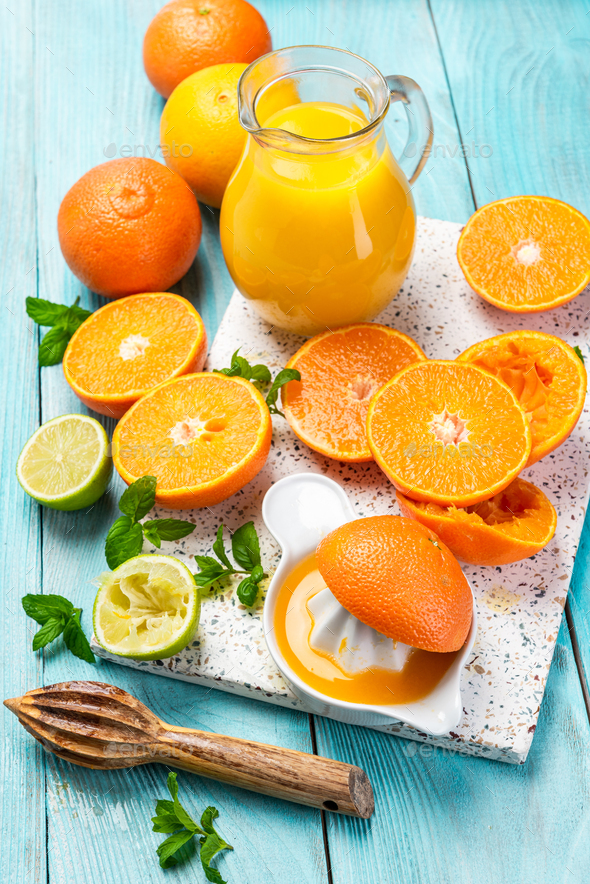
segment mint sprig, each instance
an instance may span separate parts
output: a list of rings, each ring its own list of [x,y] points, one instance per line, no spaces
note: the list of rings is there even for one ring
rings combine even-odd
[[[196,583],[202,588],[208,588],[221,578],[238,574],[246,575],[239,584],[236,591],[239,601],[246,606],[252,606],[256,600],[260,581],[266,576],[261,564],[260,546],[258,536],[253,522],[249,521],[235,531],[231,537],[232,555],[238,567],[232,564],[226,551],[223,539],[224,524],[219,526],[213,548],[216,558],[209,556],[194,556],[200,571],[195,576]]]
[[[245,357],[239,356],[239,348],[232,355],[230,368],[214,369],[214,373],[219,373],[231,377],[238,376],[254,382],[258,382],[262,385],[271,383],[272,375],[268,367],[262,364],[251,365]],[[271,414],[277,414],[284,417],[283,413],[277,408],[276,404],[280,388],[291,380],[301,381],[301,376],[299,370],[286,368],[281,370],[274,379],[265,400]]]
[[[82,629],[80,621],[82,609],[74,607],[72,602],[60,595],[27,594],[21,600],[23,608],[26,614],[41,625],[41,629],[35,634],[31,648],[36,651],[46,646],[61,635],[66,646],[75,656],[90,663],[94,663],[95,659],[87,639]]]
[[[71,336],[78,328],[92,313],[78,306],[79,296],[70,307],[39,298],[26,297],[26,313],[38,325],[51,327],[50,331],[44,336],[39,346],[38,361],[40,366],[50,366],[61,362]]]
[[[186,844],[194,849],[194,836],[199,836],[200,852],[200,860],[207,880],[216,884],[226,884],[219,871],[210,864],[216,854],[223,850],[233,850],[233,847],[222,839],[213,826],[213,821],[219,814],[217,809],[212,806],[207,807],[201,816],[200,825],[196,823],[179,801],[178,794],[177,774],[170,771],[167,781],[167,787],[172,799],[158,800],[156,804],[156,814],[152,819],[153,826],[152,831],[160,833],[172,834],[157,847],[160,866],[165,869],[172,867],[178,864],[182,857],[176,855]],[[189,851],[184,851],[186,858]]]
[[[189,535],[196,526],[191,522],[175,519],[155,519],[140,523],[140,519],[144,518],[155,504],[157,478],[152,476],[143,476],[130,485],[123,493],[118,504],[123,515],[116,520],[110,528],[105,541],[105,556],[109,567],[113,570],[132,557],[141,554],[144,538],[159,549],[162,542],[180,539]]]
[[[572,348],[582,362],[584,363],[585,361],[585,357],[584,357],[580,348],[578,345],[577,345]]]

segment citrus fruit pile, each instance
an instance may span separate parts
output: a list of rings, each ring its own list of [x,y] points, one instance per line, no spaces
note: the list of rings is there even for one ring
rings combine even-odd
[[[184,277],[195,258],[201,240],[201,218],[197,200],[220,208],[223,194],[245,144],[246,134],[238,118],[238,79],[249,64],[272,49],[271,33],[259,12],[245,0],[172,0],[156,14],[145,35],[143,53],[145,70],[152,84],[168,101],[162,113],[160,131],[161,152],[167,166],[143,156],[111,160],[88,171],[70,189],[61,203],[58,216],[59,243],[70,270],[90,289],[110,299],[139,293],[164,291]]]
[[[517,478],[520,472],[557,448],[570,435],[583,409],[587,382],[585,366],[579,354],[557,336],[534,331],[511,332],[476,343],[452,361],[428,360],[418,345],[407,336],[376,323],[360,323],[320,334],[303,345],[287,364],[301,370],[301,381],[288,383],[282,390],[283,412],[295,434],[314,450],[336,460],[358,462],[374,459],[395,486],[401,511],[436,532],[454,554],[472,564],[505,564],[536,554],[549,542],[556,528],[556,511],[540,489]]]

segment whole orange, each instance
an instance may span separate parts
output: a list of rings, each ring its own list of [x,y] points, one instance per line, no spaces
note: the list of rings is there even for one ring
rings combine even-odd
[[[65,260],[72,271],[88,288],[107,297],[116,297],[143,292],[164,291],[177,282],[188,270],[194,259],[200,243],[202,224],[197,201],[184,181],[161,164],[149,158],[126,158],[110,161],[95,167],[80,178],[65,195],[58,212],[58,231],[60,244]]]
[[[456,558],[431,530],[415,521],[401,516],[386,515],[359,519],[343,525],[326,536],[317,547],[316,557],[319,570],[327,585],[339,602],[352,614],[384,635],[408,645],[428,651],[445,653],[459,650],[465,642],[471,624],[473,605],[471,590]]]
[[[149,79],[159,93],[167,99],[177,85],[192,73],[206,67],[227,62],[241,62],[249,64],[259,57],[272,50],[272,40],[266,23],[258,11],[245,0],[173,0],[160,10],[151,22],[145,35],[143,49],[144,66]]]
[[[247,137],[239,122],[237,94],[238,79],[247,66],[239,63],[213,65],[190,75],[174,90],[163,110],[160,127],[160,139],[166,164],[189,184],[200,201],[219,208],[229,179],[238,161]]]

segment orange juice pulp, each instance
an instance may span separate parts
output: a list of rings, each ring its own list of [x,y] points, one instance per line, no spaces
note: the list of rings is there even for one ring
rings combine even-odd
[[[411,650],[401,670],[391,671],[376,667],[351,675],[344,672],[333,657],[319,653],[310,646],[309,637],[314,624],[308,605],[309,600],[327,586],[320,575],[314,553],[298,565],[289,575],[279,593],[274,618],[274,626],[277,642],[284,659],[305,684],[330,697],[350,702],[374,705],[394,705],[414,702],[428,695],[445,675],[459,652],[436,653],[415,649]]]
[[[391,152],[382,131],[365,137],[363,144],[322,155],[292,153],[260,145],[250,136],[240,161],[228,185],[222,204],[220,226],[221,242],[226,262],[238,290],[253,302],[261,316],[273,325],[302,334],[314,334],[328,327],[375,318],[396,295],[406,276],[412,257],[415,234],[415,209],[409,187]],[[298,103],[272,113],[259,124],[315,139],[337,138],[357,132],[368,124],[362,112],[328,102]]]

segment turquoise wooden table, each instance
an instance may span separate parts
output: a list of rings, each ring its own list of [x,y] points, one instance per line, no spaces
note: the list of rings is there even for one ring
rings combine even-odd
[[[95,309],[101,301],[82,287],[66,268],[57,242],[56,217],[61,198],[80,174],[130,145],[132,153],[156,149],[162,103],[142,72],[141,43],[147,24],[159,6],[158,0],[9,0],[0,12],[3,103],[1,190],[2,249],[1,274],[3,382],[0,386],[3,457],[0,491],[2,543],[2,697],[16,696],[34,687],[76,677],[105,680],[130,690],[168,722],[284,745],[357,763],[369,773],[375,788],[376,812],[370,821],[353,820],[291,805],[181,773],[182,790],[195,814],[211,803],[219,807],[219,830],[236,849],[218,862],[228,882],[299,884],[457,884],[533,884],[587,881],[590,873],[589,727],[590,615],[590,526],[586,526],[533,745],[527,763],[520,767],[456,755],[386,735],[135,672],[101,661],[94,667],[61,652],[31,653],[34,624],[21,612],[20,596],[41,590],[63,593],[84,608],[83,623],[88,634],[94,589],[87,581],[104,569],[103,538],[115,515],[115,492],[104,497],[90,514],[43,511],[23,494],[13,473],[19,450],[42,420],[84,409],[65,384],[60,367],[37,369],[38,332],[25,315],[24,298],[35,295],[69,303],[80,293],[83,305]],[[301,42],[345,47],[371,60],[384,72],[413,76],[425,91],[435,121],[434,153],[414,190],[419,214],[464,222],[476,207],[496,198],[525,193],[557,196],[590,215],[590,168],[588,162],[590,71],[590,16],[587,0],[462,0],[398,0],[389,3],[312,0],[256,0],[278,47]],[[159,765],[108,774],[76,768],[46,755],[7,711],[2,712],[2,879],[6,881],[129,884],[204,879],[199,864],[163,872],[154,851],[161,838],[150,831],[155,799],[164,796],[167,769]],[[193,300],[213,336],[233,289],[218,244],[218,213],[203,208],[204,236],[195,265],[176,290]],[[388,125],[394,137],[403,124],[394,108]]]

